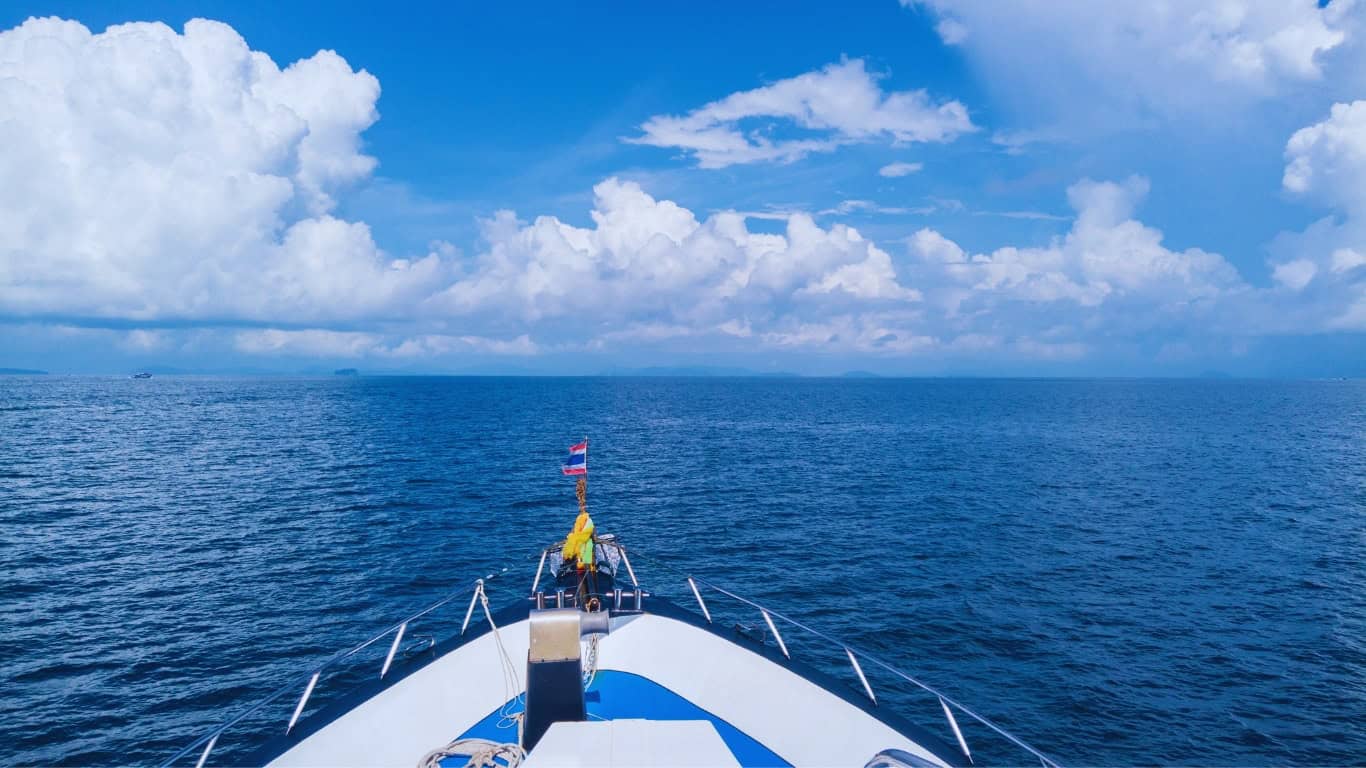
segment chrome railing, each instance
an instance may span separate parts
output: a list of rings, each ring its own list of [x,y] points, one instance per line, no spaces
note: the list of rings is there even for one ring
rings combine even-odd
[[[927,684],[900,670],[878,657],[752,600],[743,597],[701,578],[686,576],[688,585],[708,623],[712,623],[712,616],[703,598],[699,585],[759,611],[767,627],[784,657],[791,659],[791,654],[775,622],[775,618],[790,625],[843,651],[866,694],[873,703],[877,703],[876,695],[860,663],[860,658],[936,697],[959,746],[967,760],[972,763],[972,755],[954,713],[955,710],[988,728],[1040,761],[1043,768],[1060,768],[1058,763],[992,721]]]
[[[212,730],[165,761],[161,768],[169,768],[202,748],[194,768],[202,768],[226,732],[303,685],[303,691],[285,727],[286,736],[293,730],[324,673],[392,634],[393,638],[380,671],[381,680],[388,673],[410,624],[468,594],[470,599],[459,633],[465,635],[481,597],[485,596],[485,582],[508,570],[504,569],[450,593],[363,641],[330,657]],[[954,713],[959,712],[993,731],[1011,743],[1038,759],[1044,768],[1060,768],[1058,763],[995,723],[945,694],[893,666],[880,658],[761,604],[701,578],[686,575],[686,581],[706,621],[711,625],[713,618],[698,585],[758,611],[784,657],[791,659],[791,653],[774,619],[788,624],[843,651],[867,696],[876,705],[877,696],[860,663],[861,659],[936,697],[959,746],[971,764],[972,756]],[[623,547],[615,542],[636,590],[636,608],[640,608],[641,591]],[[534,594],[541,578],[547,556],[552,547],[539,553],[540,559],[532,589]]]
[[[390,635],[394,637],[380,671],[381,680],[387,674],[400,647],[409,624],[424,617],[466,595],[472,594],[460,631],[461,636],[467,630],[480,598],[485,595],[485,582],[496,577],[496,573],[452,592],[354,646],[334,655],[252,705],[231,719],[215,728],[162,763],[162,768],[169,768],[202,748],[194,768],[202,768],[219,742],[221,736],[227,731],[303,685],[303,691],[285,728],[286,736],[293,730],[323,674]]]

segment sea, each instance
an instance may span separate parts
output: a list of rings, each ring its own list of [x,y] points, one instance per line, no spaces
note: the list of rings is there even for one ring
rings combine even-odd
[[[1366,381],[632,378],[321,377],[317,378],[0,376],[0,765],[154,765],[328,657],[449,593],[461,596],[408,631],[444,638],[458,630],[472,579],[487,575],[494,607],[525,599],[541,548],[567,533],[576,513],[573,483],[559,472],[568,445],[590,438],[588,503],[600,532],[614,532],[630,549],[638,576],[655,593],[690,600],[683,574],[696,574],[884,659],[986,716],[1064,765],[1342,765],[1366,763]],[[869,668],[880,704],[952,740],[936,699]],[[210,765],[242,760],[256,731],[281,732],[300,691],[294,690],[222,738]],[[1031,764],[1032,758],[966,719],[962,729],[979,763]],[[787,631],[793,652],[858,686],[841,652]],[[320,681],[312,706],[377,673],[386,641],[352,673]],[[754,611],[712,600],[723,621],[762,626]]]

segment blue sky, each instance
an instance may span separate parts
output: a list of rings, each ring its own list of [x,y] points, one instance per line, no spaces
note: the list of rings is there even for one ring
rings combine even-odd
[[[197,3],[17,3],[0,8],[0,166],[12,183],[0,199],[0,366],[92,373],[161,365],[191,370],[318,371],[343,365],[372,371],[584,373],[641,366],[707,365],[826,374],[859,368],[887,374],[1188,375],[1213,370],[1255,375],[1366,375],[1366,4],[1339,1],[1097,4],[1079,1],[891,0],[839,11],[825,4],[468,6],[447,4],[339,11],[331,4]]]

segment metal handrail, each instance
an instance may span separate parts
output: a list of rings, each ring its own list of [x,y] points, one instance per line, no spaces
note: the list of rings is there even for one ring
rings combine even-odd
[[[1058,763],[995,723],[945,694],[895,667],[876,656],[853,646],[757,602],[740,596],[731,591],[698,577],[688,576],[687,580],[707,620],[711,622],[710,614],[696,585],[702,585],[759,611],[772,631],[784,655],[790,658],[790,653],[774,625],[771,617],[779,619],[845,651],[869,698],[876,702],[872,689],[858,663],[860,657],[937,697],[958,742],[968,760],[972,761],[971,754],[950,708],[956,709],[1039,759],[1044,768],[1061,768]]]
[[[362,642],[336,654],[291,681],[181,750],[161,764],[161,768],[169,768],[202,746],[206,747],[196,763],[196,768],[202,768],[221,735],[235,725],[273,703],[289,692],[297,690],[300,683],[307,681],[305,691],[294,711],[286,730],[286,735],[290,732],[297,721],[322,673],[374,644],[391,633],[399,633],[382,667],[381,678],[386,674],[399,645],[399,641],[408,624],[423,617],[465,595],[472,585],[476,599],[486,581],[499,574],[494,573],[483,579],[477,579],[470,585],[450,593]],[[461,635],[469,621],[467,616]]]
[[[785,657],[792,656],[773,620],[778,619],[844,650],[866,694],[876,705],[876,696],[859,663],[860,657],[937,697],[960,747],[971,763],[972,757],[952,710],[956,709],[1037,758],[1045,768],[1061,768],[1058,763],[984,716],[879,658],[786,615],[699,577],[687,576],[687,582],[708,624],[713,620],[697,585],[703,586],[759,611]],[[306,681],[306,686],[286,729],[287,735],[298,720],[323,672],[374,644],[392,633],[396,633],[380,674],[382,679],[388,671],[408,625],[465,595],[469,586],[450,593],[356,645],[335,654],[190,744],[161,764],[161,768],[168,768],[203,746],[196,768],[202,768],[221,736],[231,728],[279,699]],[[499,574],[495,573],[471,583],[474,593],[459,634],[464,634],[485,582]],[[538,566],[536,582],[542,571]]]

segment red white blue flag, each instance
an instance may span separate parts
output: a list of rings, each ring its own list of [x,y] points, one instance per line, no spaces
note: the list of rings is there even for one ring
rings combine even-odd
[[[588,443],[586,438],[584,442],[574,445],[569,448],[569,455],[562,467],[562,471],[564,475],[586,475],[587,471],[587,455]]]

